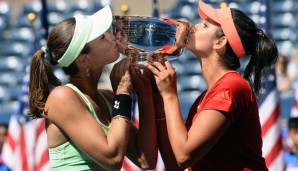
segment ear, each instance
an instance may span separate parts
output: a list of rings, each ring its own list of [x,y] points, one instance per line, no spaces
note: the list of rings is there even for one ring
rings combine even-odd
[[[89,56],[86,54],[80,54],[77,59],[78,63],[83,64],[84,65],[89,64]]]
[[[226,36],[223,36],[219,38],[215,41],[214,48],[215,49],[221,49],[226,46],[226,45],[228,42]]]
[[[214,48],[215,51],[219,54],[224,55],[226,50],[226,46],[228,42],[226,37],[224,36],[221,37],[217,39],[216,40],[213,48]]]

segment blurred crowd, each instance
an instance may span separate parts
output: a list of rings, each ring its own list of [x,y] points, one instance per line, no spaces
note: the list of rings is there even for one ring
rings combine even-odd
[[[293,90],[297,89],[298,87],[298,50],[297,48],[294,52],[293,56],[286,56],[285,54],[279,53],[278,61],[277,62],[276,67],[277,83],[277,87],[281,94],[281,96],[286,96],[293,92]]]

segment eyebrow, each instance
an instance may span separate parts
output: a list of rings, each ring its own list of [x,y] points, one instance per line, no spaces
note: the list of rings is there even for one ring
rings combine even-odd
[[[204,20],[214,25],[222,27],[221,26],[221,25],[213,20],[209,18],[207,18]]]

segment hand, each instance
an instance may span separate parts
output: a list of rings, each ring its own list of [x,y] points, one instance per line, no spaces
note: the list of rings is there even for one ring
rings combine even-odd
[[[191,27],[193,25],[187,22],[182,22],[181,20],[178,24],[178,25],[176,33],[176,42],[175,44],[178,49],[184,48],[186,45],[188,41],[189,31],[189,30]]]
[[[158,62],[154,62],[150,64],[147,62],[144,63],[144,66],[150,70],[151,70],[154,75],[158,89],[160,93],[163,97],[167,95],[177,94],[176,75],[176,73],[170,62],[166,61],[164,66]]]
[[[131,66],[131,72],[133,87],[134,91],[138,94],[136,95],[142,95],[147,94],[151,96],[152,96],[152,82],[154,82],[155,81],[153,75],[151,71],[146,68],[140,68],[136,66]]]
[[[110,78],[112,87],[115,94],[126,94],[131,95],[132,91],[132,85],[131,76],[129,70],[131,62],[131,60],[130,58],[126,58],[115,64],[110,74]]]
[[[125,54],[126,54],[128,58],[130,58],[133,63],[139,56],[139,50],[134,47],[130,45],[128,45],[126,51],[125,49]]]
[[[151,62],[159,62],[164,65],[164,64],[166,60],[166,55],[157,50],[158,51],[155,51],[148,53],[147,58],[148,61]]]
[[[125,51],[127,48],[128,44],[127,40],[127,36],[126,34],[121,32],[122,31],[118,31],[115,36],[116,37],[116,41],[119,53],[120,52],[125,52]]]

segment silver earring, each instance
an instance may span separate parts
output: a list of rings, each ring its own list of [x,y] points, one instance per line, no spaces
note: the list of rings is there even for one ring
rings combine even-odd
[[[86,76],[89,77],[91,76],[90,69],[90,63],[89,63],[86,70]]]

